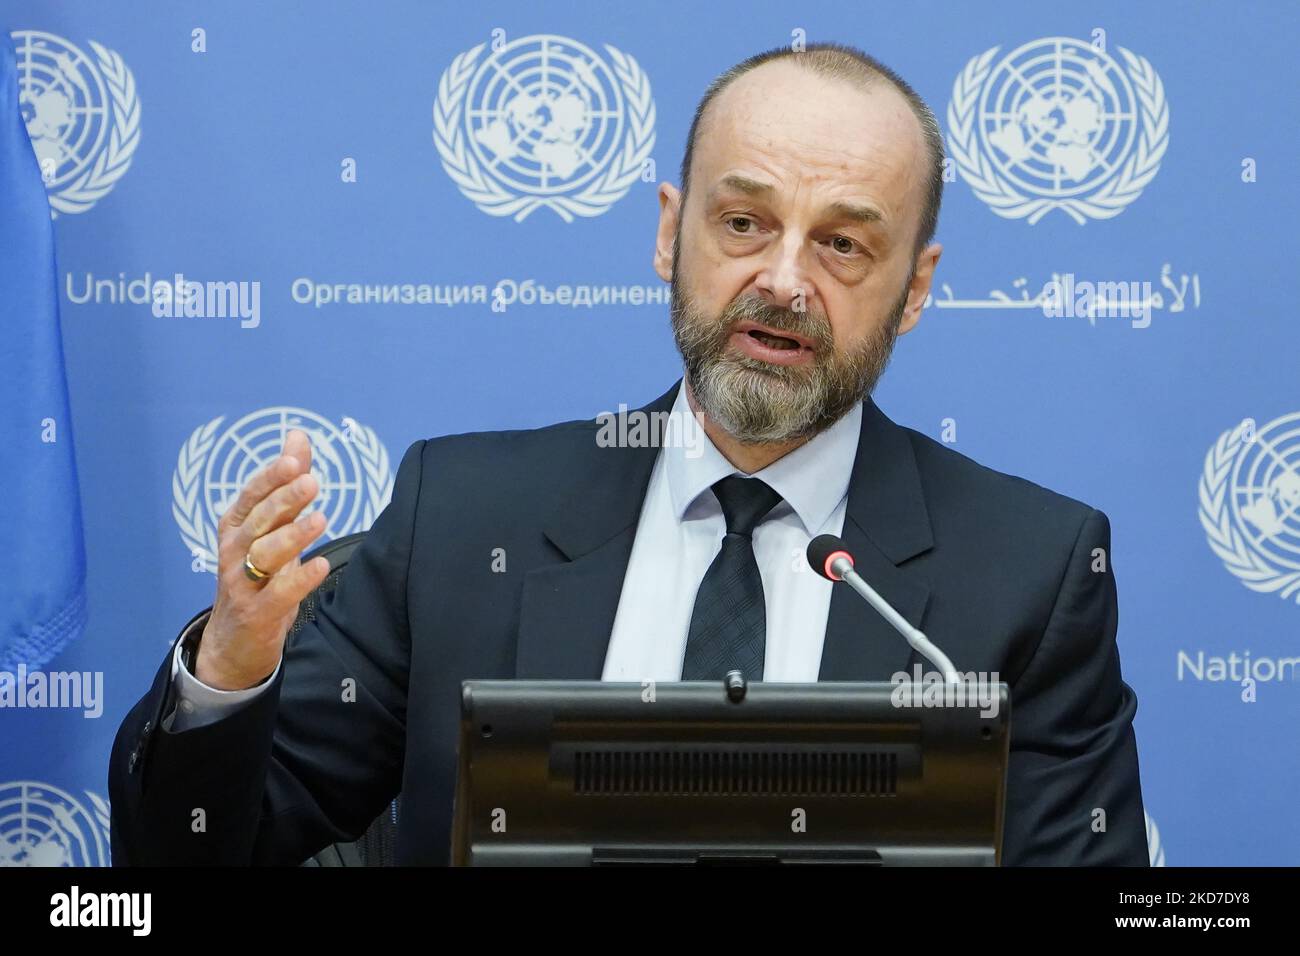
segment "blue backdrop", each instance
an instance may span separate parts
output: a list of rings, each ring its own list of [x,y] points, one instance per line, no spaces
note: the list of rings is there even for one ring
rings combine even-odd
[[[60,307],[84,519],[88,616],[84,634],[34,669],[103,676],[103,711],[9,705],[0,715],[0,861],[105,862],[106,761],[117,723],[146,687],[180,626],[213,596],[209,546],[224,496],[276,448],[286,422],[315,432],[331,537],[368,526],[410,441],[459,431],[540,425],[652,399],[679,375],[663,286],[651,269],[658,181],[675,181],[691,114],[708,81],[762,48],[832,39],[859,45],[902,73],[937,112],[950,155],[935,293],[917,330],[902,339],[876,397],[886,413],[997,469],[1021,475],[1105,510],[1112,521],[1123,671],[1140,698],[1136,725],[1153,858],[1174,865],[1299,863],[1296,666],[1300,659],[1300,390],[1294,325],[1297,124],[1286,110],[1300,10],[1294,3],[1094,3],[1085,15],[1031,2],[870,4],[817,8],[775,3],[229,3],[205,5],[0,0],[0,28],[13,35],[24,114],[55,215]],[[202,303],[155,299],[154,282],[176,291],[178,275],[205,285]]]

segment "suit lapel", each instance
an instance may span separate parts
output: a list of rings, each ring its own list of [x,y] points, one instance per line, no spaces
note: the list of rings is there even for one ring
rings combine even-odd
[[[574,473],[580,476],[572,493],[544,524],[543,533],[566,561],[529,571],[524,581],[516,659],[517,679],[600,679],[643,502],[659,448],[653,447],[600,447],[595,440],[597,426],[593,422],[589,458],[574,462]],[[645,413],[668,412],[673,404],[680,381],[659,398],[638,411]]]
[[[857,572],[913,625],[921,629],[930,591],[928,584],[914,572],[899,565],[934,546],[913,446],[905,430],[891,422],[869,398],[864,404],[862,428],[850,483],[842,537],[854,556]],[[889,623],[847,585],[837,584],[832,595],[819,675],[821,681],[887,680],[893,672],[910,669],[916,655]]]

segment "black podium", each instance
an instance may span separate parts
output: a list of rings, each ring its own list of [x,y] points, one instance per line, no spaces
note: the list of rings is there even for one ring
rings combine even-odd
[[[929,691],[887,683],[662,683],[470,681],[464,682],[452,860],[454,865],[693,865],[697,864],[998,865],[1001,846],[1010,710],[1005,683],[963,693],[961,686]]]

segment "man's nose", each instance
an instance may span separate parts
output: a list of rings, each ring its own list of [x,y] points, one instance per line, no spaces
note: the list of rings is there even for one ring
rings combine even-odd
[[[808,300],[813,294],[810,284],[806,259],[809,253],[802,237],[787,233],[769,247],[765,260],[755,281],[756,288],[771,305],[794,311],[802,311],[808,308]]]

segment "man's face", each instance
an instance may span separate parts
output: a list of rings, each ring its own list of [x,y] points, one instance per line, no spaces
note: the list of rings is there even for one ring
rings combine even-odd
[[[920,129],[905,100],[883,81],[867,92],[778,60],[744,75],[713,101],[697,135],[688,202],[670,185],[660,186],[661,214],[655,266],[671,284],[673,328],[693,396],[703,412],[735,438],[746,443],[785,442],[807,437],[827,427],[870,393],[887,363],[895,338],[916,325],[941,248],[935,244],[914,256],[928,162]]]

